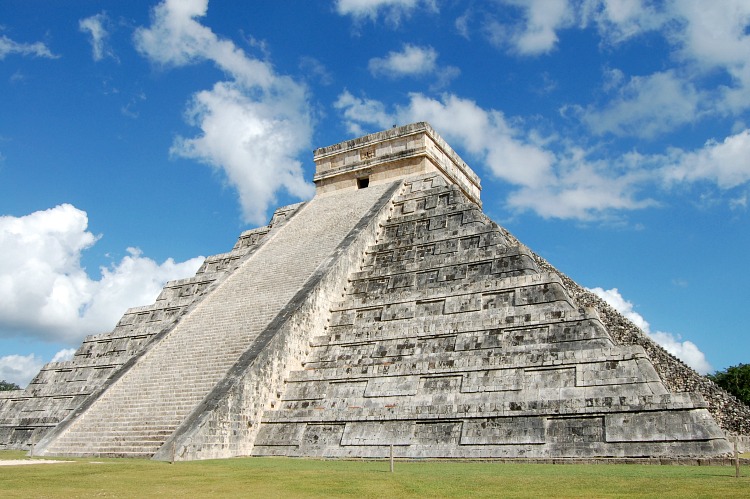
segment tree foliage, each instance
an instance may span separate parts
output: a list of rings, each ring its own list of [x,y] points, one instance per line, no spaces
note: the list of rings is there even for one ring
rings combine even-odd
[[[741,364],[729,367],[722,371],[717,371],[712,375],[708,375],[708,378],[746,404],[750,406],[750,364]]]
[[[14,383],[8,382],[4,380],[0,380],[0,391],[20,390],[20,386]]]

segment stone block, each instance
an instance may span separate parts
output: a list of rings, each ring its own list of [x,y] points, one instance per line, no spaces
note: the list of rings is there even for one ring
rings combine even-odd
[[[464,421],[461,445],[499,445],[522,444],[545,444],[545,422],[543,418],[535,417],[504,417],[496,418],[469,420]]]
[[[387,421],[383,422],[350,422],[346,423],[341,440],[341,446],[373,446],[396,445],[409,445],[413,440],[415,429],[415,423],[411,421]]]

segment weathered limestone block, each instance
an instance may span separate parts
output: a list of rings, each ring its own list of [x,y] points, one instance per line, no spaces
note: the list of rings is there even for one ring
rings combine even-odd
[[[698,409],[691,411],[664,411],[629,414],[611,414],[606,416],[606,441],[611,442],[675,441],[687,441],[720,439],[724,436],[718,427],[706,423],[712,420],[710,414],[704,409]]]
[[[345,446],[372,446],[395,445],[409,445],[413,437],[415,430],[415,423],[410,421],[381,421],[377,422],[356,422],[346,423],[340,445]]]

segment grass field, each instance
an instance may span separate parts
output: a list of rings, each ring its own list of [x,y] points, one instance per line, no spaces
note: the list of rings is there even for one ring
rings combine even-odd
[[[334,461],[274,458],[240,458],[234,459],[193,462],[168,463],[128,459],[78,459],[73,462],[49,465],[0,466],[0,498],[127,497],[333,497],[380,498],[425,497],[636,497],[682,498],[709,497],[733,498],[750,497],[750,466],[744,466],[739,480],[734,477],[735,468],[714,466],[582,465],[504,464],[488,462],[446,462],[426,461],[396,462],[395,473],[390,473],[388,461]],[[24,453],[0,450],[0,459],[21,459]]]

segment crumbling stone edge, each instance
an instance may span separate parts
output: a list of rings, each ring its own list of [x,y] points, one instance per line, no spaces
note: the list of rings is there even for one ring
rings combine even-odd
[[[638,345],[642,347],[668,390],[672,392],[693,392],[700,393],[708,404],[708,410],[723,430],[733,436],[737,435],[746,436],[750,435],[750,408],[707,378],[698,373],[647,336],[641,329],[593,293],[582,287],[543,258],[529,249],[539,267],[556,274],[562,279],[564,285],[577,304],[582,308],[592,307],[596,309],[615,342],[621,345]],[[523,246],[512,234],[498,226],[501,231],[511,240]]]

